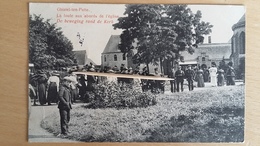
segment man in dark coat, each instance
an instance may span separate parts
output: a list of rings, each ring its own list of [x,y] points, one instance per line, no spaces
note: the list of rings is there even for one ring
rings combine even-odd
[[[181,66],[179,66],[177,71],[175,73],[177,88],[177,92],[180,92],[179,87],[180,86],[181,86],[181,90],[183,93],[184,88],[183,90],[183,85],[185,74],[183,70],[182,71]]]
[[[142,91],[144,92],[148,91],[149,87],[149,81],[146,79],[141,79]],[[148,69],[147,71],[147,67],[144,67],[141,75],[146,76],[150,75],[149,74]]]
[[[233,67],[232,68],[233,64],[234,63],[230,62],[228,64],[228,68],[226,73],[227,79],[227,86],[231,85],[235,85],[235,71]]]
[[[94,88],[95,90],[94,86],[95,82],[96,84],[96,80],[95,76],[91,75],[87,75],[87,85],[86,90],[89,91],[94,92]],[[95,72],[94,68],[92,68],[88,71],[92,72]]]
[[[59,99],[59,103],[58,105],[60,116],[61,134],[59,135],[63,135],[65,136],[69,133],[68,128],[68,124],[70,120],[70,111],[72,108],[71,103],[71,99],[72,95],[71,94],[70,85],[72,81],[73,80],[69,77],[64,77],[64,81],[62,86],[60,88],[58,97]]]
[[[85,94],[87,89],[87,86],[85,81],[88,81],[86,80],[84,75],[81,75],[79,79],[79,85],[78,83],[79,87],[79,91],[80,99],[84,99]]]
[[[175,80],[170,80],[171,90],[172,94],[174,92],[176,92],[176,88],[175,84],[176,86],[175,79],[175,71],[173,67],[170,71],[169,75],[167,76],[170,78]]]
[[[189,91],[192,91],[194,87],[193,86],[194,75],[195,75],[194,71],[192,70],[190,65],[189,64],[188,68],[185,73],[186,78],[188,82]]]

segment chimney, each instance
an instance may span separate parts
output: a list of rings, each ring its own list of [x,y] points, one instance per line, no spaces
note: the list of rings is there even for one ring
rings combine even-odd
[[[211,41],[211,36],[208,36],[208,42],[210,45]]]

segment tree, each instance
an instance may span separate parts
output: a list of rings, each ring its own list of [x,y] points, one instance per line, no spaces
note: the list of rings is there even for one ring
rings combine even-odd
[[[147,64],[151,63],[156,65],[164,61],[168,61],[175,62],[183,58],[180,54],[181,51],[187,51],[192,54],[199,43],[202,43],[204,38],[203,35],[206,35],[210,33],[213,26],[208,23],[204,22],[200,20],[202,15],[200,11],[195,14],[185,5],[153,5],[133,4],[129,4],[131,5],[126,5],[125,16],[118,19],[118,22],[113,25],[115,29],[122,29],[123,31],[121,35],[120,34],[121,42],[119,45],[120,50],[125,53],[134,48],[133,44],[136,43],[137,52],[133,58],[136,63],[143,63]]]
[[[62,64],[63,65],[68,66],[73,64],[75,59],[74,58],[74,53],[72,52],[73,48],[72,43],[64,36],[62,30],[61,32],[61,28],[57,28],[56,24],[54,24],[50,23],[50,20],[45,20],[39,15],[35,15],[31,16],[30,14],[29,31],[29,62],[34,63],[37,68],[50,68],[57,67]]]

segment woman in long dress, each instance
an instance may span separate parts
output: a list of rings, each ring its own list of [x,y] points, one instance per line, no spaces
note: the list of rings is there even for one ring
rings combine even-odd
[[[39,101],[41,105],[45,104],[46,102],[46,88],[47,78],[46,74],[42,71],[40,71],[38,75],[38,91]]]
[[[60,80],[57,73],[53,73],[51,77],[49,78],[47,82],[48,88],[48,92],[47,99],[48,105],[51,105],[52,101],[53,102],[57,103],[58,101],[58,93]]]
[[[196,77],[197,85],[197,87],[205,87],[203,74],[203,70],[199,69],[201,70],[198,70]]]
[[[209,69],[210,75],[210,82],[212,86],[217,86],[217,67],[216,69],[215,65],[211,65],[213,66]]]
[[[220,69],[218,72],[217,78],[218,80],[218,86],[224,86],[224,70]]]

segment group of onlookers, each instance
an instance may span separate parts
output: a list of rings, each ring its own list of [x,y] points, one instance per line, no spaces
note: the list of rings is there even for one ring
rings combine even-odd
[[[219,68],[218,69],[214,63],[209,69],[205,68],[201,69],[196,67],[192,68],[191,64],[186,68],[183,69],[180,65],[178,68],[176,72],[173,67],[168,76],[170,78],[176,79],[171,81],[170,80],[171,88],[171,92],[179,92],[184,90],[183,86],[184,80],[185,78],[188,83],[188,88],[191,92],[194,88],[194,81],[197,82],[197,87],[205,87],[205,82],[210,82],[211,86],[224,86],[226,80],[226,85],[235,85],[235,71],[233,67],[232,66],[232,62],[229,62],[225,72],[224,69]]]
[[[132,75],[151,76],[155,76],[166,77],[171,78],[170,83],[171,88],[171,92],[180,92],[184,91],[184,80],[186,79],[188,86],[189,91],[192,91],[194,88],[194,82],[196,82],[198,87],[205,87],[205,82],[209,82],[213,86],[219,86],[230,85],[235,85],[235,72],[231,62],[230,62],[225,70],[217,67],[214,63],[210,68],[200,68],[189,66],[185,68],[181,66],[178,66],[176,71],[173,67],[169,72],[167,76],[160,74],[158,68],[155,68],[153,74],[149,74],[147,67],[142,68],[141,70],[139,66],[133,69],[131,67],[127,68],[123,63],[119,69],[117,66],[111,67],[105,67],[102,72],[109,73],[125,74]],[[34,103],[36,106],[36,99],[39,101],[40,105],[56,103],[58,102],[58,96],[59,88],[61,80],[66,76],[72,78],[72,83],[70,84],[70,88],[72,96],[72,103],[76,101],[76,99],[84,97],[87,91],[95,91],[94,86],[101,78],[95,76],[89,75],[75,75],[71,70],[67,72],[49,71],[40,70],[35,74],[30,74],[30,85],[36,90],[29,93],[34,97]],[[155,93],[164,93],[165,89],[165,80],[157,80],[141,79],[140,82],[141,88],[143,92],[148,91]],[[117,84],[128,84],[131,86],[135,80],[133,78],[125,77],[117,77]],[[91,63],[90,65],[86,65],[83,71],[93,72],[97,71]]]
[[[39,70],[36,74],[30,73],[29,82],[29,96],[32,96],[34,100],[34,105],[36,105],[38,100],[41,106],[47,103],[49,106],[53,103],[57,103],[59,108],[61,127],[61,135],[68,135],[68,124],[70,120],[70,111],[72,108],[71,104],[75,102],[77,98],[85,98],[87,92],[91,92],[95,93],[95,86],[99,81],[100,78],[92,75],[77,75],[73,74],[73,71],[66,72],[50,71]],[[211,86],[224,86],[225,80],[227,85],[235,85],[235,72],[232,63],[228,63],[228,69],[224,70],[216,67],[214,63],[209,69],[203,68],[204,69],[193,68],[189,65],[187,68],[183,68],[179,65],[176,71],[173,67],[167,77],[172,79],[170,79],[171,92],[180,92],[184,91],[183,83],[186,78],[188,84],[188,88],[191,92],[194,88],[194,81],[197,82],[197,87],[204,87],[206,82],[210,81]],[[131,75],[150,76],[165,77],[159,72],[158,68],[154,68],[154,74],[149,74],[147,67],[144,67],[141,71],[138,65],[135,69],[125,67],[122,63],[120,68],[115,67],[111,68],[105,68],[103,72],[110,73],[128,74]],[[165,80],[157,80],[140,78],[140,82],[141,88],[143,92],[150,91],[153,93],[164,93],[165,89]],[[134,79],[129,77],[117,77],[117,84],[128,84],[130,89],[134,82]],[[84,67],[83,71],[94,72],[96,71],[93,65]]]
[[[63,83],[65,77],[69,77],[72,81],[70,85],[70,88],[72,96],[72,102],[74,102],[78,94],[76,89],[77,81],[77,77],[70,72],[66,73],[67,72],[50,71],[42,70],[38,70],[37,73],[30,73],[29,76],[29,86],[30,86],[34,87],[30,90],[29,94],[34,101],[33,101],[36,106],[38,101],[40,105],[44,105],[46,104],[50,105],[53,103],[58,103],[58,94],[60,87]]]

